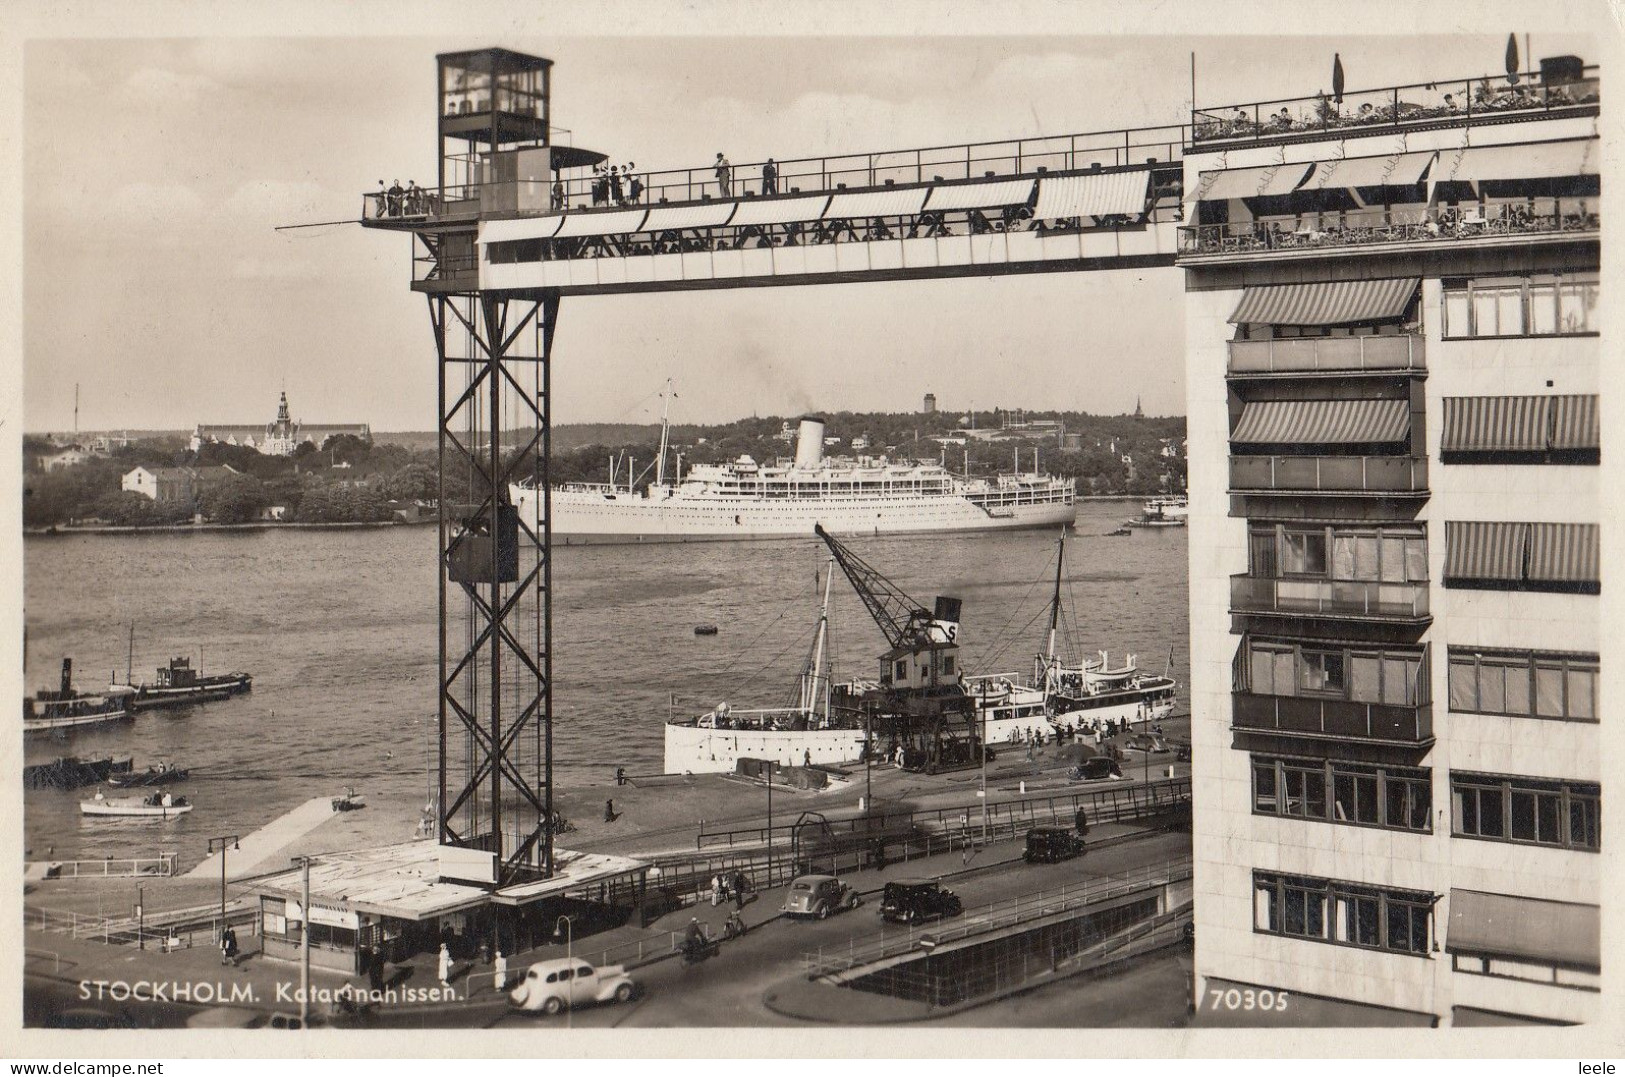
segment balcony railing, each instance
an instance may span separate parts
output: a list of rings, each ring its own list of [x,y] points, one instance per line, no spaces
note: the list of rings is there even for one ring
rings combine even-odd
[[[1312,249],[1320,250],[1394,243],[1454,241],[1530,235],[1595,232],[1600,229],[1600,215],[1595,208],[1596,199],[1542,199],[1541,211],[1532,212],[1517,204],[1494,207],[1490,213],[1468,212],[1448,207],[1342,214],[1335,218],[1294,223],[1249,221],[1238,223],[1187,225],[1180,228],[1179,254],[1184,255],[1243,253],[1254,255]]]
[[[1234,493],[1262,491],[1304,493],[1424,493],[1427,489],[1427,462],[1425,458],[1368,456],[1233,456],[1230,460],[1230,490]]]
[[[1184,125],[1164,126],[836,156],[775,161],[776,180],[764,186],[763,162],[731,165],[729,187],[724,191],[713,163],[693,168],[622,173],[618,187],[593,174],[559,176],[557,184],[535,181],[461,185],[444,189],[422,188],[415,202],[375,190],[364,195],[363,222],[442,220],[460,212],[462,220],[478,216],[483,198],[487,212],[516,212],[523,215],[612,206],[640,206],[781,194],[827,194],[843,188],[853,189],[988,178],[1005,178],[1140,165],[1150,162],[1178,163],[1189,132]]]
[[[1395,744],[1420,745],[1433,741],[1432,704],[1402,705],[1367,703],[1344,700],[1260,695],[1244,692],[1233,692],[1233,729],[1240,731],[1274,733],[1283,735],[1358,740]]]
[[[1282,338],[1230,341],[1228,373],[1232,375],[1335,372],[1344,373],[1369,371],[1388,372],[1422,371],[1425,367],[1423,338],[1417,334],[1385,336]]]
[[[1243,574],[1231,576],[1231,611],[1238,613],[1255,613],[1382,620],[1420,621],[1430,617],[1428,583],[1256,577]]]
[[[1505,74],[1344,93],[1340,102],[1325,94],[1192,111],[1192,143],[1238,140],[1254,141],[1363,128],[1387,129],[1427,124],[1484,123],[1515,116],[1568,111],[1596,111],[1600,106],[1599,66],[1586,66],[1580,80],[1546,85],[1539,72],[1523,72],[1513,84]]]

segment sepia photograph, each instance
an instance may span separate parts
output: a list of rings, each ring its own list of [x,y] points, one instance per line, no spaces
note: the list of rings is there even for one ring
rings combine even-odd
[[[1614,738],[1603,715],[1605,507],[1602,171],[1616,159],[1599,100],[1617,34],[1598,5],[1504,7],[1430,26],[1398,4],[1274,24],[1241,3],[1159,25],[1099,6],[1036,4],[942,20],[933,4],[766,7],[720,3],[556,10],[549,5],[168,8],[90,19],[37,4],[14,30],[15,358],[0,423],[17,451],[10,646],[23,722],[7,744],[18,1043],[10,1056],[95,1057],[138,1032],[157,1057],[520,1051],[786,1056],[1470,1053],[1582,1056],[1588,1044],[1622,1044],[1602,952],[1618,935],[1600,793]]]

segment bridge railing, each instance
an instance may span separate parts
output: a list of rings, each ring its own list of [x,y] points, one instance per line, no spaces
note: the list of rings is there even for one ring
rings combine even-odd
[[[1575,80],[1544,82],[1539,71],[1521,72],[1514,83],[1505,74],[1407,85],[1343,93],[1340,100],[1325,94],[1250,103],[1192,111],[1192,144],[1230,140],[1254,141],[1364,128],[1384,129],[1422,124],[1489,122],[1516,114],[1596,111],[1600,104],[1599,67],[1591,65]]]

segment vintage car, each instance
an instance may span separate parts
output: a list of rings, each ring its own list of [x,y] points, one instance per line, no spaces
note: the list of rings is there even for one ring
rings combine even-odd
[[[810,916],[825,920],[831,913],[856,908],[862,901],[861,895],[854,889],[834,876],[817,874],[798,876],[792,883],[781,910],[786,916]]]
[[[880,914],[884,920],[915,923],[925,919],[938,918],[960,915],[963,908],[961,900],[953,893],[932,880],[931,882],[890,882],[885,885],[880,906]]]
[[[636,992],[636,985],[620,965],[596,968],[576,959],[555,959],[534,964],[529,967],[522,981],[510,992],[510,1002],[516,1008],[524,1011],[557,1014],[565,1008],[610,1001],[621,1002],[629,1001]]]
[[[1153,754],[1165,753],[1170,750],[1162,735],[1154,733],[1145,732],[1131,735],[1124,744],[1128,749]]]
[[[1079,833],[1060,827],[1035,827],[1027,832],[1023,860],[1029,863],[1052,863],[1082,855],[1085,851],[1085,841]]]

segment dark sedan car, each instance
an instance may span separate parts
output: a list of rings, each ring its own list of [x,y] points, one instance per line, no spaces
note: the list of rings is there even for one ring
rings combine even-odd
[[[915,924],[921,920],[957,916],[963,911],[962,903],[958,896],[935,882],[916,882],[912,883],[890,882],[885,885],[880,905],[880,913],[883,919]]]

